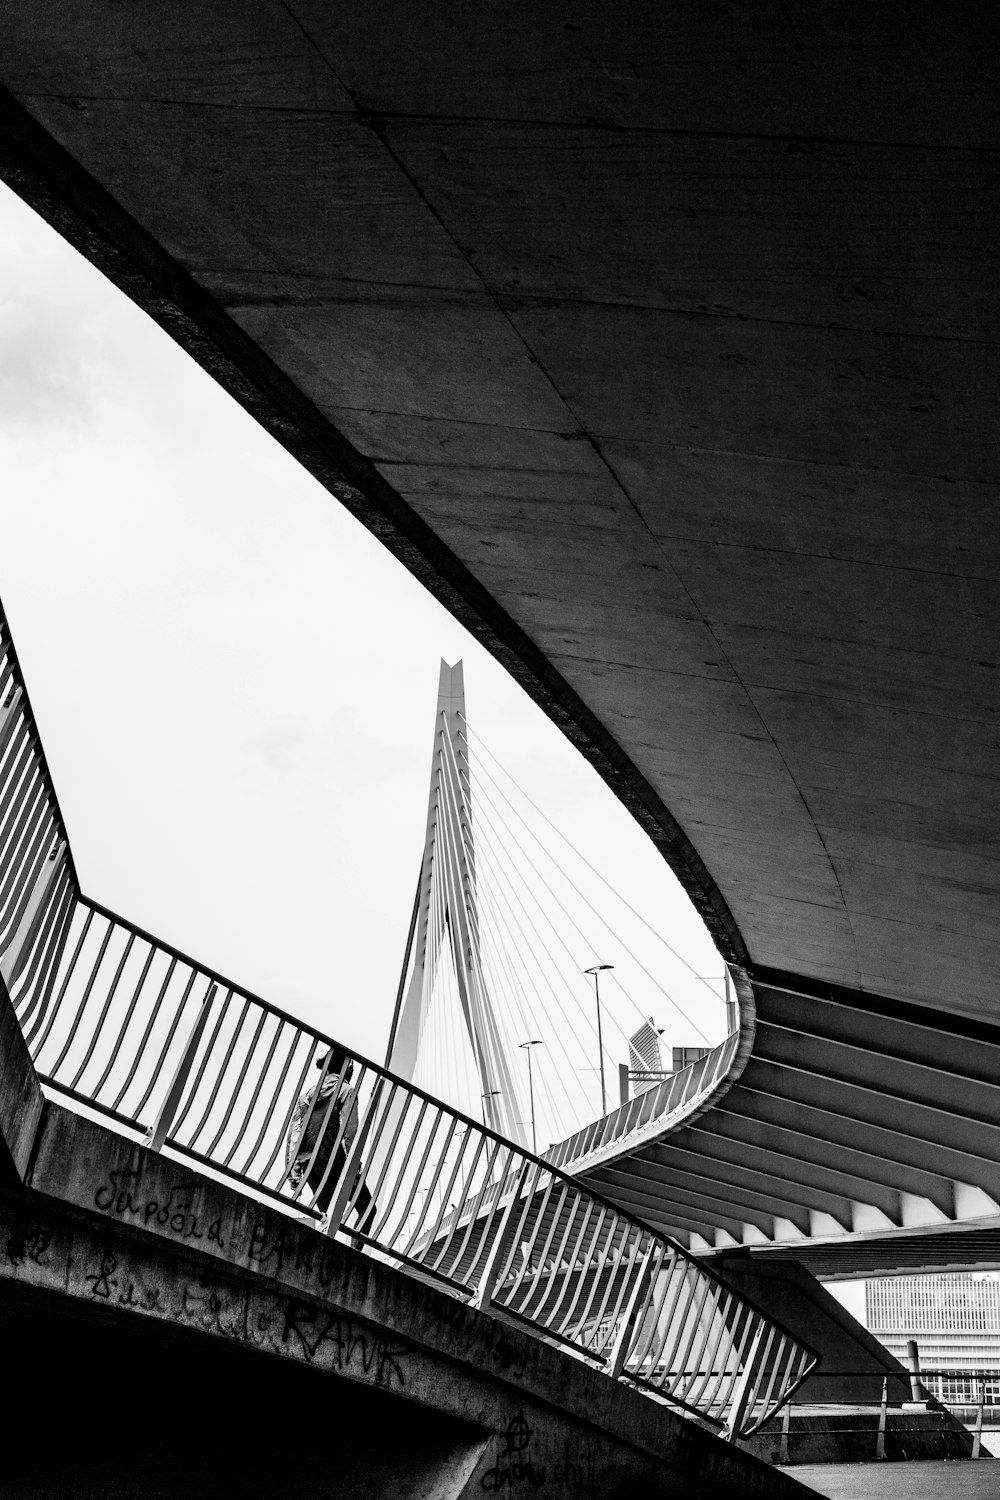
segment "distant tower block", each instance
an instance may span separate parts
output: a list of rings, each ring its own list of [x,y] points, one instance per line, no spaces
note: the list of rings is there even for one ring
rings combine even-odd
[[[528,1144],[486,983],[481,956],[470,779],[465,722],[464,675],[461,660],[453,666],[441,663],[424,853],[387,1058],[388,1069],[410,1081],[414,1076],[429,1006],[443,952],[454,966],[462,1015],[478,1071],[486,1121],[493,1129],[524,1146]]]
[[[663,1071],[659,1034],[650,1016],[629,1040],[629,1070],[635,1093],[641,1093],[661,1082]]]

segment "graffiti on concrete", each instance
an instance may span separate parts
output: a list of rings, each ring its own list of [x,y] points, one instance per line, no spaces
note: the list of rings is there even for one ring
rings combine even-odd
[[[314,1362],[322,1352],[329,1356],[325,1362],[340,1371],[359,1369],[366,1374],[372,1374],[377,1385],[405,1389],[406,1381],[400,1361],[410,1352],[405,1345],[387,1339],[376,1333],[360,1329],[342,1315],[293,1301],[287,1306],[284,1339],[297,1341],[309,1362]]]
[[[29,1261],[41,1266],[53,1236],[52,1225],[30,1215],[18,1214],[13,1220],[5,1245],[5,1252],[8,1262],[17,1268]]]
[[[114,1276],[118,1264],[117,1259],[112,1252],[107,1251],[102,1257],[97,1271],[85,1277],[85,1280],[91,1284],[92,1290],[91,1294],[95,1299],[108,1301],[118,1284],[118,1278]]]
[[[582,1456],[571,1456],[569,1441],[563,1441],[561,1455],[557,1463],[541,1461],[531,1450],[533,1432],[522,1407],[515,1415],[497,1439],[497,1455],[493,1464],[481,1476],[480,1484],[483,1491],[490,1494],[501,1493],[507,1490],[555,1488],[576,1493],[592,1493],[595,1487],[596,1462],[593,1445],[588,1445]]]
[[[383,1389],[406,1389],[404,1362],[413,1351],[406,1343],[358,1325],[343,1314],[301,1300],[280,1298],[206,1278],[153,1278],[136,1274],[127,1266],[121,1266],[115,1254],[107,1249],[85,1277],[92,1299],[142,1313],[155,1314],[214,1335],[296,1358],[329,1370],[364,1377]]]
[[[172,1184],[161,1198],[146,1197],[134,1181],[140,1175],[136,1169],[113,1169],[94,1195],[94,1206],[101,1211],[136,1220],[144,1227],[158,1227],[183,1240],[206,1240],[225,1249],[221,1221],[218,1217],[203,1226],[191,1206],[192,1187],[188,1184]]]

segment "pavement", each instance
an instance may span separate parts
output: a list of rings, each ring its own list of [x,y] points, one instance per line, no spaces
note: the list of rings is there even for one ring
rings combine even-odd
[[[792,1477],[830,1500],[948,1500],[952,1496],[965,1500],[1000,1500],[1000,1459],[978,1459],[857,1464],[793,1465],[786,1470]]]

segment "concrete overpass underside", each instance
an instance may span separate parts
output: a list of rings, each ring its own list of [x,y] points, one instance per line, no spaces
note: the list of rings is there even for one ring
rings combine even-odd
[[[761,1026],[732,1104],[670,1145],[677,1223],[683,1152],[702,1153],[717,1206],[727,1200],[726,1131],[760,1137],[754,1172],[770,1180],[790,1224],[816,1213],[861,1233],[849,1180],[909,1136],[915,1146],[863,1200],[909,1238],[907,1193],[948,1213],[963,1182],[977,1232],[989,1227],[997,1078],[976,1071],[997,1046],[1000,864],[996,386],[999,98],[986,4],[789,5],[540,3],[518,13],[493,5],[331,7],[316,0],[221,0],[195,8],[35,0],[8,17],[1,75],[0,168],[7,180],[168,329],[507,663],[629,805],[682,879],[728,957],[757,989]],[[823,1001],[820,1043],[773,995],[796,992]],[[949,1112],[981,1123],[979,1155],[947,1134]],[[801,1144],[825,1111],[838,1158]],[[852,1075],[866,1055],[882,1057],[886,1078]],[[888,1035],[924,1050],[897,1058]],[[873,1043],[865,1016],[874,1009],[885,1023]]]

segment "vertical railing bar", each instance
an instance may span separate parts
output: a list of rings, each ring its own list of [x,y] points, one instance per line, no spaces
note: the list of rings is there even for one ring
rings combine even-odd
[[[212,1159],[215,1150],[226,1129],[235,1109],[254,1052],[268,1013],[261,1010],[256,1027],[248,1043],[245,1056],[235,1085],[230,1091],[230,1099],[221,1123],[213,1139],[204,1154],[208,1159]],[[235,1047],[235,1035],[222,1068],[219,1073],[218,1082],[212,1098],[212,1104],[219,1093],[222,1080]],[[192,1145],[200,1133],[201,1125],[193,1134],[191,1138]],[[245,1016],[252,1013],[250,1004],[248,1001]],[[243,1017],[241,1017],[238,1029],[242,1029]]]
[[[157,1117],[147,1133],[145,1144],[151,1150],[159,1151],[170,1138],[176,1111],[185,1090],[191,1067],[219,986],[210,983],[202,1002]]]
[[[537,1165],[520,1153],[511,1145],[501,1181],[501,1186],[491,1212],[489,1228],[499,1219],[498,1228],[486,1250],[486,1254],[473,1298],[473,1305],[486,1312],[491,1307],[495,1293],[503,1281],[517,1241],[518,1230],[513,1230],[509,1246],[505,1249],[505,1243],[520,1202],[521,1190],[533,1168],[537,1179]],[[514,1170],[508,1203],[501,1209],[503,1194],[512,1166]]]
[[[82,1062],[70,1082],[70,1087],[77,1089],[81,1077],[91,1059],[101,1033],[109,1008],[113,1002],[122,973],[135,942],[135,933],[129,933],[123,953],[110,986],[101,1012],[94,1027],[92,1037]]]
[[[617,1332],[612,1334],[607,1360],[607,1374],[615,1380],[621,1376],[629,1359],[635,1357],[634,1336],[633,1331],[637,1323],[641,1332],[643,1322],[650,1312],[650,1301],[666,1248],[655,1237],[651,1236],[641,1267],[634,1279],[631,1291],[622,1309]]]
[[[5,951],[16,932],[22,916],[30,900],[34,883],[48,855],[51,842],[57,835],[49,816],[47,803],[43,802],[31,826],[24,834],[16,856],[10,879],[12,886],[9,894],[5,899],[6,909],[0,920],[4,935],[0,938],[0,951]]]
[[[551,1249],[551,1245],[558,1223],[562,1216],[564,1202],[567,1209],[566,1226],[558,1247],[552,1258],[552,1267],[547,1283],[543,1286],[544,1272],[538,1278],[533,1292],[529,1294],[522,1307],[530,1306],[533,1298],[537,1298],[538,1317],[541,1318],[559,1272],[568,1239],[571,1232],[576,1211],[582,1201],[581,1193],[576,1189],[574,1206],[569,1207],[570,1190],[563,1183],[563,1195],[558,1210],[554,1213],[552,1227],[541,1260],[542,1268]],[[551,1309],[543,1326],[551,1327],[552,1313]]]
[[[597,1349],[601,1352],[613,1338],[612,1330],[622,1316],[622,1310],[625,1303],[637,1260],[642,1253],[643,1240],[648,1237],[648,1231],[641,1231],[631,1236],[632,1249],[627,1266],[621,1278],[620,1288],[610,1319],[611,1328]]]
[[[434,1223],[427,1236],[428,1245],[433,1245],[446,1211],[448,1195],[453,1187],[460,1163],[461,1153],[460,1149],[447,1184],[441,1189],[441,1202]],[[446,1160],[458,1123],[457,1117],[452,1116],[441,1151],[441,1155],[435,1165],[435,1181],[440,1182],[442,1174],[441,1170]]]
[[[63,925],[67,909],[73,902],[72,882],[68,867],[64,860],[47,907],[46,918],[35,942],[32,956],[17,980],[15,1004],[22,1031],[26,1028],[42,996],[47,989],[52,973],[51,966],[63,935]]]
[[[291,1096],[280,1131],[276,1136],[275,1143],[270,1156],[261,1173],[259,1180],[263,1183],[274,1166],[282,1147],[286,1147],[286,1162],[276,1185],[279,1189],[284,1186],[295,1158],[288,1155],[288,1140],[291,1123],[295,1110],[303,1092],[308,1074],[316,1053],[317,1037],[298,1028],[293,1033],[293,1042],[287,1066],[291,1068],[294,1055],[300,1038],[307,1040],[306,1052],[294,1092]]]
[[[167,1035],[154,1064],[152,1076],[134,1113],[136,1119],[139,1119],[158,1082],[173,1042],[173,1039],[186,1008],[188,999],[197,980],[199,971],[192,969],[171,1021]]]
[[[204,1156],[209,1155],[196,1147],[196,1143],[210,1115],[219,1092],[219,1084],[224,1075],[250,1009],[250,1001],[244,997],[242,1006],[232,1031],[225,1056],[221,1064],[214,1070],[215,1086],[209,1086],[209,1096],[197,1125],[188,1134],[186,1146]],[[198,1091],[209,1064],[216,1044],[229,1013],[229,1003],[233,998],[233,992],[228,989],[224,1001],[219,1008],[212,1034],[202,1053],[194,1084],[188,1091],[184,1108],[174,1124],[172,1133],[177,1140],[198,1095]]]
[[[568,1257],[568,1265],[571,1270],[578,1265],[582,1243],[595,1206],[594,1200],[588,1195],[581,1195],[580,1202],[585,1208],[581,1224],[571,1251]],[[557,1324],[557,1318],[572,1284],[572,1277],[568,1274],[564,1277],[562,1290],[550,1314],[550,1328],[562,1334],[568,1320],[568,1314],[564,1315],[562,1321]]]
[[[141,992],[143,988],[156,951],[153,946],[147,944],[149,950],[142,970],[134,988],[131,1000],[121,1026],[113,1050],[102,1074],[93,1091],[93,1097],[98,1098],[116,1062],[126,1035]]]
[[[127,1077],[111,1107],[117,1110],[129,1088],[144,1054],[147,1042],[151,1034],[177,964],[176,958],[172,958],[167,968],[166,974],[148,1020],[144,1033],[137,1048]],[[147,1094],[140,1103],[135,1113],[138,1119],[146,1101]]]
[[[0,848],[4,848],[8,841],[8,836],[17,818],[16,810],[30,794],[30,789],[40,775],[39,769],[32,756],[32,744],[23,723],[15,733],[4,755],[10,762],[9,774],[0,763],[0,787],[4,788],[0,796]],[[14,807],[8,819],[8,808]]]
[[[688,1353],[686,1362],[693,1366],[689,1380],[685,1387],[685,1399],[692,1405],[697,1405],[697,1396],[704,1387],[712,1372],[711,1367],[703,1374],[703,1364],[714,1335],[717,1344],[716,1322],[720,1315],[720,1286],[711,1282],[706,1300],[698,1320],[702,1330]]]
[[[397,1124],[385,1154],[382,1168],[376,1181],[369,1189],[372,1199],[376,1204],[385,1198],[383,1192],[390,1164],[394,1161],[397,1147],[412,1096],[408,1096],[398,1114]],[[396,1207],[397,1188],[392,1188],[385,1209],[371,1227],[371,1237],[379,1240]],[[399,1089],[398,1085],[392,1083],[385,1107],[385,1118],[393,1110]],[[399,1220],[392,1236],[393,1243],[396,1235],[402,1233],[402,1226],[405,1222],[405,1214]],[[404,1157],[404,1171],[406,1163]]]
[[[489,1153],[485,1164],[483,1181],[469,1213],[462,1241],[452,1260],[453,1273],[461,1267],[469,1248],[470,1240],[478,1220],[481,1207],[491,1185],[494,1167],[501,1148],[500,1143],[484,1135],[480,1135],[480,1147],[486,1147],[489,1141],[493,1149]],[[467,1284],[478,1257],[478,1249],[473,1255],[464,1284]]]
[[[256,1084],[248,1107],[245,1113],[242,1127],[238,1133],[231,1148],[224,1158],[224,1165],[229,1166],[248,1131],[254,1108],[259,1101],[280,1038],[287,1023],[276,1017],[274,1033],[263,1064],[258,1071]],[[268,1113],[264,1111],[264,1121],[255,1146],[246,1159],[248,1163],[252,1160],[267,1123]],[[273,1103],[277,1096],[277,1090],[272,1090],[271,1097]],[[280,1081],[276,1088],[280,1088]]]
[[[514,1300],[524,1281],[531,1263],[532,1252],[538,1228],[544,1218],[557,1178],[549,1171],[549,1181],[542,1193],[542,1201],[530,1219],[530,1227],[527,1231],[528,1252],[525,1258],[523,1248],[525,1241],[520,1237],[524,1232],[535,1194],[538,1190],[536,1186],[543,1166],[531,1162],[534,1172],[532,1192],[525,1196],[524,1205],[505,1266],[497,1285],[498,1294],[509,1275],[513,1275],[513,1283],[507,1291],[503,1306],[514,1306]],[[516,1249],[522,1249],[522,1264],[518,1267],[514,1266]],[[500,1300],[496,1294],[493,1300]]]
[[[3,804],[4,820],[0,828],[0,846],[4,867],[9,870],[0,889],[0,906],[5,899],[10,883],[14,879],[15,853],[21,841],[25,829],[39,804],[44,804],[46,799],[45,783],[37,764],[32,757],[30,743],[27,747],[26,765],[19,765],[18,779],[9,783]]]
[[[586,1290],[586,1279],[581,1277],[578,1289],[564,1319],[563,1329],[567,1337],[576,1342],[589,1317],[590,1310],[597,1292],[600,1276],[601,1239],[610,1209],[603,1202],[600,1206],[600,1215],[586,1254],[589,1262],[594,1269],[589,1294]],[[573,1320],[577,1312],[578,1305],[582,1296],[586,1297],[584,1308],[575,1324]]]
[[[49,1076],[55,1078],[74,1040],[85,1009],[88,1003],[114,929],[113,924],[109,921],[96,961],[93,965],[68,1036],[55,1064],[49,1071]]]
[[[683,1354],[679,1354],[677,1361],[678,1369],[670,1388],[673,1393],[684,1380],[687,1374],[687,1362],[693,1345],[697,1336],[700,1321],[707,1300],[712,1290],[713,1281],[701,1273],[701,1290],[693,1311],[693,1316],[689,1313],[691,1328],[684,1345]],[[692,1302],[696,1301],[692,1294]]]
[[[439,1270],[455,1241],[461,1228],[463,1217],[468,1211],[468,1198],[467,1194],[452,1216],[451,1224],[443,1240],[438,1254],[433,1261],[425,1260],[424,1264],[430,1269]],[[486,1137],[479,1132],[474,1153],[466,1171],[465,1183],[472,1181],[486,1144]],[[466,1144],[470,1138],[468,1132],[463,1139],[463,1145],[460,1155],[464,1155]],[[464,1240],[468,1239],[472,1219],[469,1215]],[[453,1267],[461,1258],[461,1249],[457,1257],[452,1257],[451,1263]]]
[[[273,1124],[274,1113],[288,1077],[297,1045],[302,1033],[296,1028],[283,1021],[280,1026],[284,1029],[289,1042],[287,1054],[283,1063],[279,1066],[277,1079],[267,1109],[262,1111],[262,1123],[256,1139],[246,1158],[245,1175],[249,1175],[251,1165],[255,1160],[262,1147],[269,1128]],[[276,1143],[269,1162],[257,1174],[256,1180],[263,1182],[282,1142],[283,1133],[276,1136]],[[289,1110],[289,1118],[297,1099],[297,1094],[292,1100]],[[284,1129],[287,1130],[287,1120]]]
[[[43,1026],[44,1013],[40,1014],[31,1032],[27,1033],[25,1038],[34,1059],[37,1060],[46,1043],[56,1018],[60,1011],[69,982],[75,971],[82,947],[87,938],[94,913],[89,909],[81,933],[58,995],[36,1046],[34,1040],[37,1030]]]
[[[532,1221],[528,1241],[529,1250],[526,1263],[522,1265],[516,1285],[529,1281],[525,1295],[518,1305],[518,1313],[530,1302],[533,1292],[532,1282],[536,1287],[540,1277],[544,1276],[544,1268],[561,1215],[562,1194],[566,1191],[566,1184],[550,1172],[548,1186],[545,1190],[542,1203]],[[529,1272],[525,1269],[535,1257],[539,1232],[543,1230],[546,1213],[556,1191],[557,1182],[560,1190],[558,1206],[554,1206],[545,1239],[537,1258],[537,1270]]]
[[[640,1345],[630,1352],[641,1366],[648,1358],[653,1373],[661,1361],[663,1350],[671,1328],[676,1306],[686,1283],[687,1267],[673,1256],[660,1289],[655,1295],[649,1326]],[[668,1301],[670,1305],[670,1316],[664,1316]],[[650,1358],[657,1337],[656,1353]],[[679,1278],[674,1274],[679,1269]]]

